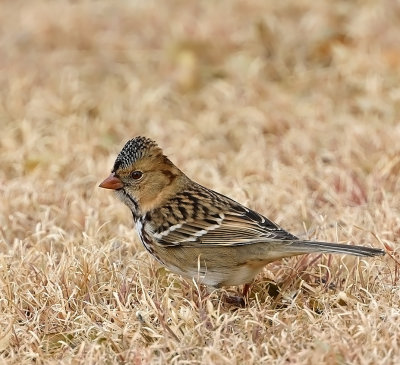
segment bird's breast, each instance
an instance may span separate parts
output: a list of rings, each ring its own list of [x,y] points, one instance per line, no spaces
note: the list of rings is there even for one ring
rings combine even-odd
[[[141,217],[136,220],[136,229],[140,238],[141,241],[147,251],[160,263],[164,265],[164,263],[155,250],[155,245],[151,237],[147,231],[146,233],[145,224],[142,217]]]

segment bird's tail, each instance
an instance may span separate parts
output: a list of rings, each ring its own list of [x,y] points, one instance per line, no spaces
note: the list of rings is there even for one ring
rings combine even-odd
[[[286,248],[294,254],[319,253],[326,253],[347,254],[357,256],[365,256],[369,257],[385,255],[385,251],[380,249],[367,247],[335,243],[323,242],[317,241],[299,240],[297,241],[292,241]]]

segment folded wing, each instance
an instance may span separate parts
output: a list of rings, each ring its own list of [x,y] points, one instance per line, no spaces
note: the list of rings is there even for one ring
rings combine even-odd
[[[157,243],[163,246],[183,246],[200,244],[205,245],[218,245],[231,246],[242,245],[265,241],[279,241],[283,240],[287,241],[298,240],[297,237],[289,233],[265,217],[245,207],[238,205],[233,209],[225,210],[219,213],[211,214],[201,219],[181,221],[162,231],[153,233],[153,237],[157,240]]]

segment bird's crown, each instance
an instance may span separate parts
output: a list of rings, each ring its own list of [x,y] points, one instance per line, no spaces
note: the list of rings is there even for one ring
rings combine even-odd
[[[121,168],[125,168],[131,165],[137,161],[145,157],[154,157],[158,155],[162,155],[162,150],[158,146],[156,142],[146,137],[138,136],[128,141],[123,148],[117,157],[116,162],[115,160],[113,171],[119,170],[117,169]]]

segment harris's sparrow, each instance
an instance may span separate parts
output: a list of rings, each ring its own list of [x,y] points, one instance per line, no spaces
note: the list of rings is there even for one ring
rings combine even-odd
[[[229,198],[205,187],[191,180],[168,159],[154,141],[144,137],[136,137],[126,143],[116,159],[111,175],[101,183],[100,187],[115,190],[118,198],[130,208],[141,240],[145,248],[163,265],[173,272],[189,278],[199,278],[202,283],[215,288],[250,283],[266,264],[279,259],[291,256],[312,253],[329,253],[348,254],[358,256],[373,256],[386,254],[383,250],[367,247],[315,241],[303,240],[286,231],[269,219]]]

